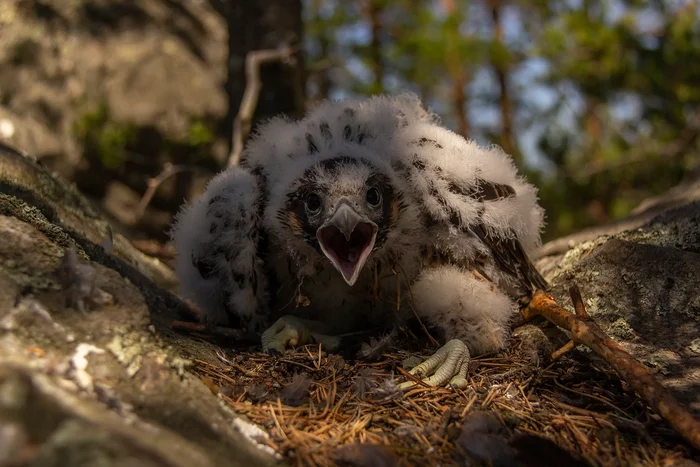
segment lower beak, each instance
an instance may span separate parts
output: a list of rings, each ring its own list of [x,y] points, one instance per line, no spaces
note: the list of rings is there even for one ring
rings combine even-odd
[[[321,227],[317,231],[316,235],[323,253],[341,274],[346,282],[351,286],[355,283],[374,246],[378,229],[377,225],[357,213],[347,204],[342,203],[331,218]]]

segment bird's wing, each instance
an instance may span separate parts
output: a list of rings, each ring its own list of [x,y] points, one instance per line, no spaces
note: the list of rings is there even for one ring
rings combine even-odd
[[[520,242],[517,238],[501,238],[490,235],[485,229],[483,223],[478,223],[469,227],[491,251],[495,262],[501,270],[505,271],[523,281],[527,289],[531,291],[536,288],[546,290],[548,286],[547,282],[538,271],[525,252]]]
[[[496,148],[482,148],[454,133],[431,124],[412,126],[395,138],[395,144],[400,145],[394,152],[393,166],[423,208],[426,225],[446,228],[474,246],[472,250],[461,255],[446,255],[458,264],[477,259],[477,250],[485,251],[499,271],[509,275],[528,291],[538,288],[545,289],[548,285],[528,257],[523,242],[531,247],[538,242],[542,219],[542,211],[536,203],[535,189],[519,177],[510,158]],[[437,250],[455,250],[446,243],[460,240],[452,236],[433,236]]]
[[[203,308],[210,322],[217,324],[258,324],[266,311],[266,279],[262,256],[265,238],[261,223],[266,198],[265,177],[261,171],[235,167],[219,174],[210,182],[204,194],[192,204],[185,207],[178,213],[172,235],[178,253],[177,270],[183,294]]]

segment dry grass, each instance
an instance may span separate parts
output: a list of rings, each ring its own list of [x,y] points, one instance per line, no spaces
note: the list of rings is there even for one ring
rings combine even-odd
[[[195,371],[236,410],[267,430],[271,436],[269,444],[294,465],[333,465],[334,451],[340,446],[357,442],[383,445],[396,454],[400,465],[455,465],[461,451],[457,444],[462,419],[474,410],[491,410],[511,432],[543,436],[592,465],[618,466],[629,465],[679,465],[691,452],[679,437],[635,395],[628,392],[605,364],[577,350],[544,368],[533,365],[516,346],[499,355],[472,359],[470,371],[470,387],[465,391],[420,386],[405,392],[392,392],[391,380],[406,380],[401,362],[410,355],[404,352],[385,354],[381,360],[373,363],[346,361],[336,355],[329,355],[317,346],[310,346],[277,358],[256,352],[237,351],[233,357],[224,357],[219,366],[196,359]],[[308,395],[299,406],[285,405],[280,397],[285,386],[299,373],[305,373],[312,381]]]

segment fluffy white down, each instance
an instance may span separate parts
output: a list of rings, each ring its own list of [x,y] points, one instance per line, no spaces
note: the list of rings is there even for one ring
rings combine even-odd
[[[481,206],[477,201],[451,192],[448,188],[449,181],[464,187],[473,187],[478,179],[511,186],[517,192],[515,197],[484,203],[485,209],[480,218],[489,230],[498,236],[518,237],[527,253],[538,247],[545,213],[537,203],[537,189],[518,175],[517,170],[511,157],[498,146],[483,147],[447,129],[430,122],[419,122],[398,130],[387,152],[393,160],[409,164],[418,159],[425,165],[426,170],[412,172],[411,185],[418,191],[417,198],[429,200],[425,207],[438,217],[447,219],[449,214],[442,205],[430,196],[431,187],[435,187],[450,206],[456,209],[467,224],[478,219],[477,214]],[[438,145],[428,144],[417,146],[415,142],[422,139],[435,141]],[[435,176],[436,171],[440,171],[440,177]]]
[[[265,276],[276,270],[279,282],[295,292],[299,277],[316,274],[315,280],[304,281],[304,293],[316,304],[338,316],[344,315],[338,308],[360,306],[365,294],[360,280],[350,291],[328,264],[320,273],[299,258],[313,258],[316,253],[281,224],[278,214],[298,178],[315,163],[342,155],[367,160],[402,192],[407,205],[399,228],[389,233],[385,247],[396,250],[400,267],[411,279],[416,308],[423,318],[445,329],[448,338],[462,338],[474,354],[498,350],[505,341],[516,304],[505,292],[471,271],[448,265],[422,270],[420,248],[426,246],[446,253],[462,266],[487,253],[484,243],[451,223],[458,212],[462,228],[481,222],[488,233],[497,237],[517,238],[528,253],[539,245],[544,213],[537,203],[537,190],[520,177],[511,158],[498,147],[483,147],[443,127],[436,116],[424,108],[417,96],[405,94],[322,103],[298,122],[279,116],[260,126],[244,151],[241,168],[231,168],[215,177],[208,186],[205,194],[178,214],[172,235],[178,252],[177,271],[183,295],[197,302],[215,322],[225,322],[224,297],[228,297],[229,310],[249,318],[267,313],[264,300]],[[482,202],[465,194],[483,182],[512,186],[516,196]],[[261,226],[270,236],[270,248],[277,264],[262,265],[256,256],[255,234]],[[239,228],[213,230],[210,200],[218,197],[225,199],[217,208],[234,221],[242,221]],[[208,254],[222,273],[207,281],[192,264],[192,258]],[[334,180],[345,188],[366,179],[365,166]],[[501,287],[508,282],[492,262],[481,269]],[[257,291],[252,290],[248,282],[239,286],[226,275],[230,273],[257,277]],[[262,218],[257,217],[263,191],[269,203]],[[423,215],[442,222],[423,229]],[[254,168],[265,175],[264,184],[253,172]],[[227,250],[228,256],[216,253],[216,247]],[[387,285],[387,296],[396,296]]]
[[[431,122],[438,123],[438,118],[424,109],[419,99],[413,94],[403,94],[396,96],[376,96],[366,99],[350,99],[339,101],[327,101],[320,104],[308,113],[302,121],[294,121],[284,117],[277,117],[258,127],[244,151],[243,158],[249,166],[264,166],[270,175],[269,186],[276,186],[280,183],[285,186],[298,177],[305,169],[319,161],[358,146],[367,151],[385,155],[390,148],[389,144],[397,129],[421,122]],[[353,136],[367,135],[361,144],[349,143],[345,137],[345,126],[349,126]],[[309,155],[307,134],[317,143],[319,152]],[[328,134],[321,131],[321,123],[328,124]]]
[[[207,255],[218,244],[224,244],[237,251],[234,262],[247,274],[251,273],[255,255],[254,242],[241,231],[233,229],[220,235],[211,234],[210,227],[212,222],[209,201],[217,197],[224,199],[231,212],[242,207],[251,217],[257,213],[257,180],[247,169],[233,168],[220,173],[211,180],[207,186],[204,194],[189,205],[184,205],[175,217],[175,223],[171,233],[177,252],[175,271],[180,281],[180,291],[183,296],[190,299],[205,311],[209,320],[216,323],[224,323],[228,320],[223,306],[226,284],[221,283],[216,276],[205,280],[193,265],[192,259]],[[260,311],[258,301],[246,290],[229,290],[234,294],[230,298],[240,316],[251,317]],[[215,264],[215,268],[227,268],[226,264]]]
[[[445,333],[445,339],[462,339],[468,346],[472,355],[477,355],[500,350],[508,338],[511,321],[517,311],[517,306],[509,297],[499,290],[491,283],[469,271],[463,270],[455,266],[444,266],[434,269],[426,270],[412,288],[418,314],[433,323],[440,323],[440,327]]]
[[[364,158],[385,170],[393,172],[392,165],[401,164],[410,168],[417,158],[424,163],[426,169],[402,174],[403,188],[436,217],[447,220],[451,213],[430,193],[433,186],[447,204],[458,212],[466,224],[481,220],[489,232],[501,237],[517,237],[528,254],[540,245],[540,236],[544,219],[544,211],[537,205],[537,189],[520,177],[511,157],[496,146],[484,147],[441,126],[438,117],[425,109],[416,95],[405,93],[395,96],[376,96],[366,99],[353,99],[323,102],[299,121],[278,117],[261,126],[247,147],[243,156],[248,166],[263,166],[269,176],[270,204],[275,209],[281,205],[293,182],[310,166],[322,160],[341,154]],[[477,179],[509,185],[515,189],[516,196],[503,200],[488,202],[481,216],[476,216],[481,207],[477,201],[449,192],[448,183],[454,182],[463,187],[473,187]],[[317,152],[309,153],[309,138],[316,144]],[[418,146],[417,141],[427,139],[438,143]],[[344,136],[349,127],[353,137],[350,141]],[[365,135],[361,145],[356,141],[359,134]],[[268,217],[269,222],[274,223],[274,219]]]

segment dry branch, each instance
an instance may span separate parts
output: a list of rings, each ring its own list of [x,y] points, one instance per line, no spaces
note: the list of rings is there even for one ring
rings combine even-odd
[[[556,350],[550,355],[550,359],[553,361],[557,360],[567,353],[574,349],[576,345],[576,343],[572,340],[567,343],[558,349]]]
[[[206,169],[194,166],[186,165],[174,165],[170,162],[166,162],[163,167],[163,170],[155,177],[148,180],[148,187],[141,199],[134,215],[134,222],[138,223],[145,213],[146,209],[150,203],[160,185],[170,177],[179,173],[188,171],[197,172],[209,172]]]
[[[246,58],[246,88],[233,126],[232,149],[227,161],[227,168],[235,166],[239,163],[245,141],[251,129],[252,120],[257,104],[262,84],[260,77],[260,68],[263,64],[276,61],[293,64],[295,49],[288,46],[283,46],[277,49],[261,50],[249,52]],[[206,171],[206,169],[193,166],[181,165],[176,165],[166,162],[161,173],[148,181],[148,188],[141,199],[134,215],[135,224],[140,221],[157,190],[163,182],[172,176],[184,171]]]
[[[260,76],[260,68],[263,64],[278,61],[285,63],[293,63],[295,49],[288,46],[283,46],[277,49],[271,49],[252,51],[247,54],[245,65],[246,85],[237,116],[235,118],[233,126],[232,150],[227,163],[227,168],[238,165],[243,149],[245,141],[251,129],[252,119],[257,105],[262,83]]]
[[[571,337],[574,342],[586,345],[610,364],[623,380],[628,384],[683,437],[696,449],[700,449],[700,421],[687,411],[654,377],[650,370],[633,357],[609,337],[605,333],[591,318],[586,311],[578,287],[572,286],[569,291],[577,314],[572,314],[559,305],[552,297],[541,291],[536,291],[528,306],[523,310],[524,319],[528,320],[536,316],[542,316],[559,327],[571,333]]]

